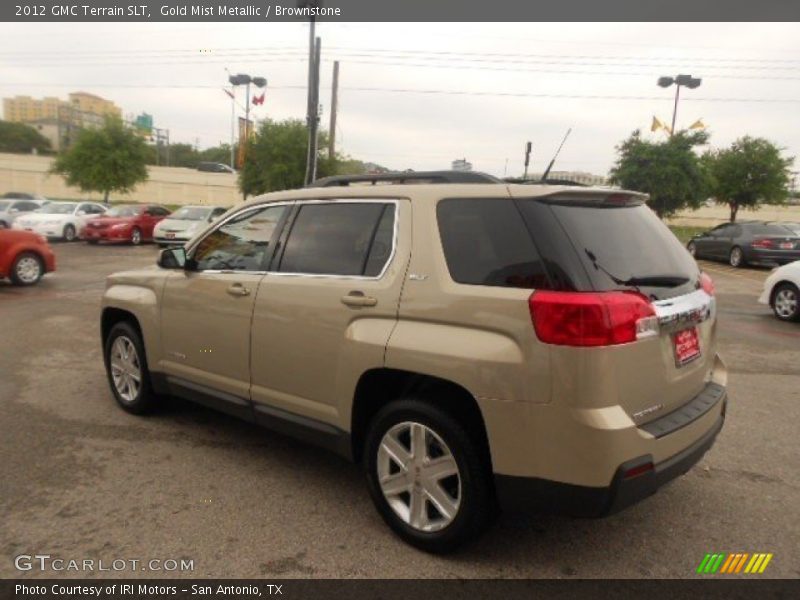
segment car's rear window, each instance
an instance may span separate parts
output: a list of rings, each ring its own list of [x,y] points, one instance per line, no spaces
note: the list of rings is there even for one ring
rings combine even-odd
[[[745,225],[746,230],[753,235],[769,235],[780,236],[793,235],[794,232],[788,227],[780,224],[775,224],[758,223],[754,224],[749,224]]]
[[[562,231],[563,239],[559,245],[570,243],[588,278],[592,289],[599,291],[634,288],[657,297],[667,297],[690,292],[696,284],[699,270],[694,260],[665,224],[646,205],[612,206],[571,205],[566,203],[547,205]],[[535,200],[520,200],[519,207],[534,234],[541,225],[536,222]],[[646,278],[683,280],[683,283],[627,284],[621,282]],[[577,262],[569,266],[560,261],[559,267],[567,270],[576,268]],[[573,281],[579,281],[582,274],[574,274]]]
[[[452,279],[459,283],[477,285],[542,289],[550,286],[544,266],[527,228],[513,200],[496,198],[492,199],[448,199],[440,201],[437,207],[437,218],[445,257]]]

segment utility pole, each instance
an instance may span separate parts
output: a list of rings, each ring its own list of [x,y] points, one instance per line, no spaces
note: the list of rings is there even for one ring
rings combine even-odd
[[[307,125],[308,133],[305,184],[313,182],[312,169],[315,128],[313,124],[316,122],[317,108],[314,102],[314,93],[315,55],[315,19],[312,15],[309,20],[309,50],[308,73],[307,114]]]
[[[316,179],[318,147],[318,131],[319,117],[318,113],[319,99],[319,72],[321,49],[321,39],[317,36],[314,46],[314,52],[312,62],[312,75],[311,96],[309,106],[309,136],[306,178],[306,184],[310,184]]]
[[[334,61],[333,70],[331,108],[329,135],[329,148],[328,152],[330,160],[335,157],[335,148],[336,126],[338,99],[339,61]]]
[[[532,141],[527,141],[525,149],[524,172],[523,179],[526,180],[528,176],[528,169],[530,161],[530,156],[532,148]]]
[[[231,84],[231,117],[230,140],[230,168],[235,170],[235,154],[234,150],[235,142],[235,86]]]

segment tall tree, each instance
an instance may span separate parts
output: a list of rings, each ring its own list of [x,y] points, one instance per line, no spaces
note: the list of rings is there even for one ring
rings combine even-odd
[[[610,181],[624,188],[650,194],[648,205],[662,218],[668,217],[680,210],[689,207],[696,208],[707,197],[708,185],[708,176],[704,167],[694,148],[707,143],[708,135],[704,132],[680,132],[663,141],[653,142],[642,139],[640,131],[636,129],[631,136],[617,147],[619,157],[610,173]]]
[[[73,145],[57,158],[53,166],[53,171],[64,176],[68,184],[77,186],[83,191],[95,191],[103,193],[105,203],[111,191],[125,193],[131,190],[139,183],[146,180],[148,176],[146,166],[148,153],[146,144],[142,137],[126,126],[117,118],[107,118],[103,127],[95,129],[85,129],[81,131]]]
[[[739,209],[745,207],[757,209],[762,203],[781,203],[789,196],[789,186],[791,175],[790,168],[794,161],[794,157],[784,157],[780,149],[768,140],[746,136],[735,141],[729,148],[707,153],[704,158],[711,176],[711,193],[718,203],[728,205],[730,212],[730,221],[735,222]]]
[[[38,152],[49,151],[51,146],[50,141],[42,135],[34,128],[28,125],[21,123],[0,120],[0,152],[19,153],[30,153],[34,150]]]
[[[302,187],[304,183],[306,156],[307,133],[306,126],[300,119],[291,119],[282,121],[264,120],[246,149],[245,161],[239,173],[239,187],[245,196],[254,195],[272,191]],[[318,176],[323,177],[334,173],[336,160],[328,157],[326,153],[320,152],[318,159]],[[326,146],[324,132],[320,137],[320,149]]]

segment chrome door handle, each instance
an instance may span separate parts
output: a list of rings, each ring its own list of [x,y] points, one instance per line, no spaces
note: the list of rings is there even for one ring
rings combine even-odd
[[[369,307],[376,306],[378,301],[373,297],[365,296],[363,292],[353,291],[341,298],[341,302],[347,306],[356,307]]]
[[[250,290],[239,283],[234,283],[228,287],[226,291],[230,295],[240,297],[247,296],[250,294]]]

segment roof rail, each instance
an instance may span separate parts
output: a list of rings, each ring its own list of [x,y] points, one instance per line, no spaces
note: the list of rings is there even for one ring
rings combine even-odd
[[[375,185],[379,183],[390,183],[394,184],[415,183],[444,184],[451,183],[488,184],[504,183],[500,179],[484,173],[469,171],[409,171],[407,172],[392,172],[355,175],[341,175],[322,178],[318,179],[305,187],[325,187],[348,186],[355,183],[362,183]]]

